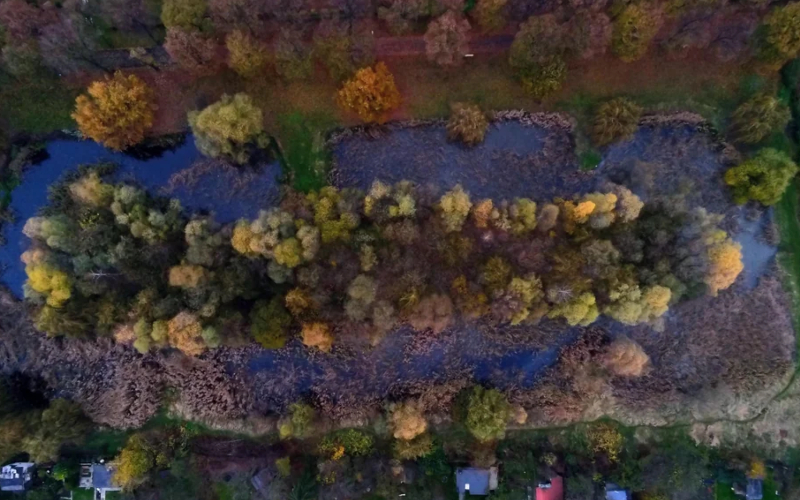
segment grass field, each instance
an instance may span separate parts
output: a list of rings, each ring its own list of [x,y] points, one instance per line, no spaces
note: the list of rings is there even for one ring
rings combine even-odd
[[[78,92],[65,86],[62,81],[54,77],[40,76],[31,81],[17,81],[5,75],[0,78],[0,118],[5,124],[5,129],[12,133],[24,133],[37,134],[46,133],[57,130],[74,128],[75,124],[70,115],[73,110],[75,98]]]

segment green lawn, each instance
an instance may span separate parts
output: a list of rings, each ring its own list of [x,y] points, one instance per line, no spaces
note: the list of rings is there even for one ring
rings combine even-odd
[[[93,497],[94,490],[81,488],[77,488],[72,490],[73,496],[73,500],[94,500]]]
[[[0,78],[0,117],[7,125],[7,129],[13,133],[18,132],[35,134],[46,133],[56,130],[75,128],[75,124],[70,115],[73,111],[75,98],[79,92],[67,88],[60,79],[41,75],[28,82],[16,81],[7,76]]]

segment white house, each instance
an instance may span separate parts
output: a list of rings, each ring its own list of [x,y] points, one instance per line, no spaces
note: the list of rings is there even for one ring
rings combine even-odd
[[[35,464],[31,462],[19,462],[3,466],[0,472],[0,490],[5,491],[25,491],[30,484],[32,479],[32,475]]]

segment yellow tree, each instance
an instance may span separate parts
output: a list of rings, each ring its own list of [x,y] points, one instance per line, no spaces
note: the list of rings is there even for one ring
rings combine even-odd
[[[301,333],[302,337],[302,341],[306,346],[319,348],[322,352],[328,352],[331,350],[333,342],[333,337],[327,324],[319,322],[307,323],[303,324]]]
[[[705,280],[711,295],[716,296],[719,291],[727,288],[734,283],[736,279],[743,269],[744,265],[742,261],[742,248],[740,244],[729,239],[708,248],[708,256],[710,264]]]
[[[374,68],[368,67],[360,69],[352,79],[348,80],[338,92],[337,101],[340,107],[347,111],[355,113],[364,121],[381,123],[385,121],[388,113],[400,105],[400,95],[395,84],[394,78],[384,63],[380,62]]]
[[[113,77],[94,82],[88,87],[87,94],[77,96],[75,112],[71,115],[76,121],[82,134],[114,150],[123,150],[142,141],[146,133],[153,125],[155,107],[152,91],[144,82],[134,75],[124,75],[120,72],[116,72]]]

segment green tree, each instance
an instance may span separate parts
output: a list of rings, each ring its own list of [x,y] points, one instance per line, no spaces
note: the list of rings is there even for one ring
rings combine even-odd
[[[752,144],[759,142],[774,132],[781,131],[786,127],[791,117],[790,111],[787,105],[769,94],[761,94],[753,97],[741,104],[734,112],[731,117],[731,133],[735,141]]]
[[[566,79],[566,69],[565,56],[566,48],[563,30],[552,15],[533,16],[520,26],[520,30],[516,34],[509,53],[509,64],[516,72],[525,90],[534,97],[541,98],[558,90]]]
[[[271,349],[279,349],[285,345],[287,338],[287,329],[291,325],[292,319],[288,311],[286,310],[280,297],[275,297],[268,301],[261,301],[257,302],[250,313],[251,333],[252,337],[264,347]]]
[[[763,29],[764,33],[761,43],[760,54],[762,59],[771,64],[778,66],[790,59],[795,58],[800,50],[800,2],[790,2],[785,5],[776,7],[765,17]]]
[[[615,55],[625,62],[630,62],[640,59],[647,51],[650,43],[660,28],[661,20],[655,13],[648,10],[645,6],[637,4],[629,4],[614,22],[612,38],[612,49]]]
[[[23,439],[23,447],[35,462],[57,461],[62,444],[79,444],[91,429],[91,423],[84,415],[80,407],[75,403],[62,399],[54,399],[49,407],[42,412],[39,418],[34,420],[31,432]]]
[[[731,188],[735,202],[741,204],[751,200],[759,202],[765,205],[772,205],[778,202],[787,187],[798,171],[797,165],[784,153],[770,148],[761,150],[752,158],[728,170],[725,174],[725,181]]]
[[[164,0],[162,7],[161,19],[165,27],[169,28],[198,29],[201,27],[207,8],[207,0]]]
[[[480,441],[484,442],[502,439],[505,435],[506,426],[512,412],[512,408],[502,393],[495,389],[487,389],[481,386],[476,386],[469,397],[466,420],[466,425],[469,431]]]
[[[247,163],[255,147],[266,147],[268,140],[264,130],[262,110],[257,107],[249,96],[243,93],[239,93],[234,96],[225,95],[217,102],[200,111],[193,111],[188,114],[188,120],[194,134],[197,147],[205,155],[213,158],[224,157],[240,164]]]

